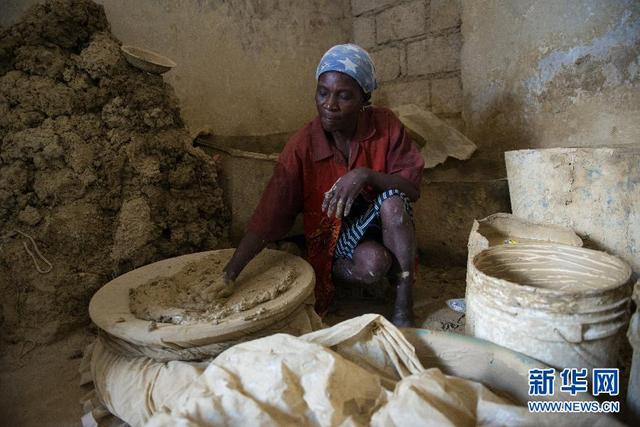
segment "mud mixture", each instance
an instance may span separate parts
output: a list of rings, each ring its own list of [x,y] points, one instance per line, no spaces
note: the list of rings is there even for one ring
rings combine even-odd
[[[476,258],[476,268],[489,276],[505,280],[518,285],[576,293],[599,290],[611,289],[621,285],[629,279],[622,265],[606,258],[605,255],[580,248],[559,245],[551,246],[541,246],[538,250],[535,245],[514,245],[505,250],[500,251],[500,247],[494,247]]]
[[[297,274],[294,266],[286,261],[276,265],[256,266],[259,273],[250,277],[240,276],[236,283],[224,284],[222,270],[226,261],[218,255],[214,254],[202,260],[191,262],[171,276],[152,280],[131,290],[130,295],[130,307],[133,314],[138,318],[157,322],[179,324],[189,324],[205,322],[217,324],[232,314],[245,312],[276,298],[285,292],[294,284]],[[266,313],[266,309],[261,306],[254,315],[259,316]],[[251,262],[261,262],[258,258]]]
[[[49,0],[30,9],[14,26],[0,30],[0,295],[0,338],[11,341],[49,342],[76,325],[88,323],[87,303],[95,291],[117,275],[160,259],[216,248],[226,232],[228,217],[218,180],[218,165],[202,151],[194,147],[182,120],[173,90],[159,75],[148,74],[129,65],[120,52],[120,42],[112,35],[102,6],[87,0]]]

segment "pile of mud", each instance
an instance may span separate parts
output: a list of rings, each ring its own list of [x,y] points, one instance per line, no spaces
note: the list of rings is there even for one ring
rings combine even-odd
[[[111,35],[103,8],[88,0],[52,0],[29,10],[20,22],[0,32],[0,294],[2,298],[0,324],[3,339],[47,342],[73,326],[88,321],[87,307],[90,297],[100,286],[126,271],[157,260],[186,253],[215,248],[226,231],[228,216],[217,180],[217,164],[193,145],[179,114],[178,104],[172,89],[160,76],[148,74],[128,65],[119,51],[120,42]],[[28,237],[37,243],[42,258]],[[43,257],[53,265],[50,270]]]
[[[188,264],[171,276],[152,280],[130,291],[130,307],[133,314],[138,318],[157,322],[179,324],[191,324],[203,322],[217,324],[232,314],[245,312],[276,298],[288,290],[294,283],[297,276],[295,266],[288,263],[286,259],[275,265],[253,265],[260,273],[243,279],[234,284],[224,284],[222,270],[228,259],[222,259],[220,254],[213,254],[208,257]],[[258,259],[253,261],[254,264],[262,262]],[[260,308],[258,314],[266,314]]]

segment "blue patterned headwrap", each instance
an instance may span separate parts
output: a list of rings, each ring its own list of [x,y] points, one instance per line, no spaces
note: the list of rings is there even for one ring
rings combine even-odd
[[[323,56],[318,65],[316,72],[316,81],[322,73],[330,71],[337,71],[348,75],[356,80],[366,94],[370,94],[377,86],[374,63],[368,53],[360,47],[354,44],[333,45]]]

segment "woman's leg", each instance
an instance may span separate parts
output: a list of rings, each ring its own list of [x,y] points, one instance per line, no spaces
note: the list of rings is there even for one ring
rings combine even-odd
[[[415,270],[415,259],[416,243],[415,228],[412,220],[405,207],[403,199],[398,196],[392,196],[384,201],[381,206],[380,213],[382,228],[383,245],[393,254],[392,275],[391,282],[396,288],[396,299],[392,318],[392,322],[397,326],[413,326],[414,319],[413,310],[412,287]]]
[[[365,238],[358,244],[354,250],[352,259],[342,258],[334,260],[333,269],[333,274],[336,279],[348,283],[356,283],[373,284],[379,282],[388,272],[392,264],[392,257],[388,250],[380,243],[374,240]]]
[[[366,237],[354,248],[352,259],[339,258],[334,261],[333,268],[334,279],[348,283],[356,283],[373,284],[379,281],[392,270],[390,281],[396,288],[396,298],[391,321],[398,326],[413,326],[413,312],[412,285],[414,280],[416,241],[413,222],[402,197],[396,195],[386,198],[381,202],[379,211],[382,228],[382,242]]]

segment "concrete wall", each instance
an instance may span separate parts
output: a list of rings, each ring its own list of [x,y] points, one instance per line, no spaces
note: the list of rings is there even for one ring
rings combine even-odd
[[[309,1],[281,0],[139,0],[97,0],[104,6],[114,34],[124,43],[155,50],[175,60],[179,66],[166,74],[166,80],[173,85],[180,100],[183,115],[191,131],[207,125],[216,133],[224,135],[248,135],[284,132],[296,129],[314,117],[315,67],[323,53],[334,44],[348,41],[351,34],[351,21],[349,0],[317,0]],[[0,0],[0,25],[10,25],[36,0]]]
[[[460,18],[461,0],[351,0],[351,9],[353,16],[353,41],[369,51],[376,65],[380,89],[374,93],[373,103],[392,107],[408,103],[416,104],[435,113],[460,130],[464,127],[461,119],[462,103],[462,87],[460,77],[460,51],[461,47]]]
[[[408,103],[416,104],[434,113],[451,125],[464,132],[465,125],[462,118],[463,96],[460,59],[463,40],[460,29],[463,0],[351,0],[353,20],[353,41],[367,49],[371,54],[376,65],[380,87],[373,95],[373,103],[392,107]],[[469,161],[450,160],[434,169],[425,170],[421,187],[422,195],[414,210],[419,253],[422,260],[428,263],[455,263],[463,265],[466,261],[468,235],[474,220],[485,217],[492,213],[510,211],[507,185],[503,168],[478,153]]]
[[[636,0],[477,0],[463,2],[462,23],[463,46],[461,64],[464,99],[463,113],[468,136],[482,148],[497,151],[515,148],[527,148],[640,144],[640,3]]]

